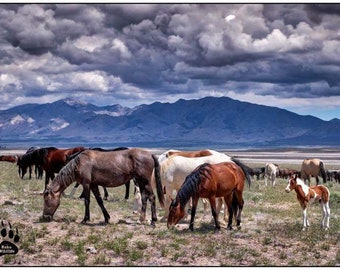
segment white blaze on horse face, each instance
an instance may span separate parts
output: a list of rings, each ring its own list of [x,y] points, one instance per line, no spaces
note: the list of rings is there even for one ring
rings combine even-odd
[[[288,184],[285,190],[288,194],[291,190],[290,187],[290,183],[291,179],[290,181],[289,179]]]

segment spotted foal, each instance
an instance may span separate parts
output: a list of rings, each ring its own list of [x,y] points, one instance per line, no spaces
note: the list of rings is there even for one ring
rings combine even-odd
[[[296,175],[291,178],[290,179],[288,184],[285,190],[287,193],[294,189],[297,195],[297,198],[302,208],[303,212],[303,230],[310,226],[307,217],[307,210],[308,206],[316,200],[320,200],[323,214],[321,226],[326,230],[329,228],[330,210],[329,204],[330,194],[329,189],[323,185],[318,185],[309,187],[300,179]]]

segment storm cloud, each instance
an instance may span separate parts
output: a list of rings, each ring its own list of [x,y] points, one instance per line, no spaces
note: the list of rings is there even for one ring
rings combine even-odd
[[[0,10],[0,110],[24,103],[54,101],[68,96],[101,105],[120,103],[128,107],[158,101],[174,101],[180,98],[199,98],[210,95],[217,96],[227,96],[274,106],[292,108],[295,101],[296,106],[312,104],[314,100],[321,100],[329,106],[340,106],[340,4],[22,4],[1,4]]]

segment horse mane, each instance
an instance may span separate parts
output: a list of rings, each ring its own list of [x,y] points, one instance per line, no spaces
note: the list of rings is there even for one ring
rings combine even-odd
[[[307,186],[304,182],[304,181],[297,177],[296,180],[296,185],[300,185],[302,190],[304,193],[305,194],[307,195],[309,191],[309,186]]]
[[[60,190],[62,191],[67,188],[70,184],[76,180],[76,173],[80,163],[80,158],[78,154],[75,158],[74,158],[63,167],[54,179],[50,185],[53,192]],[[58,190],[54,190],[56,187]]]
[[[198,192],[199,186],[200,185],[202,181],[202,177],[206,172],[210,174],[209,167],[210,169],[210,164],[208,163],[204,163],[195,169],[192,173],[187,176],[183,184],[179,190],[176,197],[178,198],[182,207],[184,207],[191,197]]]

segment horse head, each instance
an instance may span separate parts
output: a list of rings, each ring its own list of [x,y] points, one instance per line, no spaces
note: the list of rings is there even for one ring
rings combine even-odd
[[[288,194],[291,190],[295,189],[295,188],[297,184],[298,175],[296,174],[295,174],[289,179],[288,184],[285,190]]]
[[[49,184],[43,194],[44,198],[44,206],[43,210],[42,221],[49,222],[53,220],[53,216],[60,203],[60,192],[54,192],[51,187]]]
[[[177,199],[172,200],[172,201],[169,208],[169,213],[168,217],[167,226],[169,229],[174,227],[184,216],[185,214],[185,210],[182,206],[178,197],[175,198]]]

